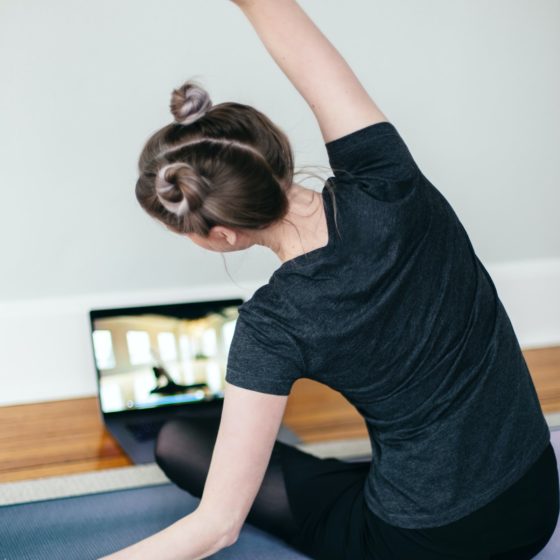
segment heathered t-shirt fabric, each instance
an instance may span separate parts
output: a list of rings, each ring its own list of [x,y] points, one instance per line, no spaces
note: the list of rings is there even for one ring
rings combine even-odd
[[[283,262],[266,283],[241,305],[228,357],[226,380],[233,385],[265,393],[288,395],[294,382],[302,376],[326,384],[346,397],[365,419],[372,446],[372,465],[363,491],[368,508],[387,523],[404,528],[428,528],[448,524],[484,506],[520,478],[538,458],[550,440],[550,433],[515,333],[490,276],[477,257],[466,232],[446,198],[424,177],[395,126],[384,120],[325,144],[333,174],[321,192],[329,228],[329,244]],[[335,224],[334,207],[327,185],[333,188],[337,211]]]

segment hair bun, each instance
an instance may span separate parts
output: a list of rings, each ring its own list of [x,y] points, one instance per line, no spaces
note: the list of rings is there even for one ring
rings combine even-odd
[[[176,122],[183,125],[189,125],[205,115],[212,106],[212,102],[207,91],[193,81],[188,81],[179,88],[173,90],[171,99],[170,108]]]
[[[181,162],[167,164],[160,168],[156,175],[155,184],[155,192],[160,202],[165,209],[179,217],[184,217],[189,211],[193,211],[202,206],[205,183],[203,178],[188,164]]]

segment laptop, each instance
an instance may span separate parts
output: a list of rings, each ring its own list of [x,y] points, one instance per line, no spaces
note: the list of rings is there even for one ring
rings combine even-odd
[[[106,427],[128,457],[136,464],[155,462],[155,442],[160,429],[166,421],[176,418],[210,417],[219,420],[223,404],[227,358],[238,315],[238,307],[244,300],[240,298],[133,307],[90,310],[91,344],[97,378],[97,394],[101,417]],[[277,439],[289,444],[300,443],[300,439],[282,424]]]

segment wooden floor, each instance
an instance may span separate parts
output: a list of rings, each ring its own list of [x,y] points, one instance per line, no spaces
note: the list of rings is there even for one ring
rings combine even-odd
[[[125,466],[132,464],[113,439],[104,429],[95,397],[7,407],[0,407],[0,482],[21,480]],[[289,399],[283,423],[293,431],[305,442],[315,442],[334,439],[367,437],[364,421],[350,404],[339,394],[324,386],[307,379],[300,379],[295,384]],[[526,350],[524,355],[530,370],[544,413],[560,412],[560,347]]]

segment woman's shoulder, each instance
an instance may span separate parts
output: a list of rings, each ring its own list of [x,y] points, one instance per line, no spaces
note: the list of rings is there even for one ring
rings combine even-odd
[[[342,151],[372,140],[375,138],[379,138],[385,135],[394,135],[398,133],[394,124],[389,121],[380,121],[357,129],[336,139],[325,143],[328,152]]]
[[[266,315],[270,315],[270,312],[279,310],[279,298],[271,278],[267,283],[256,289],[250,297],[241,304],[238,308],[239,315],[248,320],[256,320]]]
[[[398,201],[414,190],[422,176],[421,172],[404,140],[394,124],[388,121],[382,121],[358,130],[331,142],[325,144],[329,160],[334,176],[334,185],[340,185],[339,192],[346,190],[353,190],[352,185],[360,186],[367,185],[366,192],[381,202],[391,202]]]

